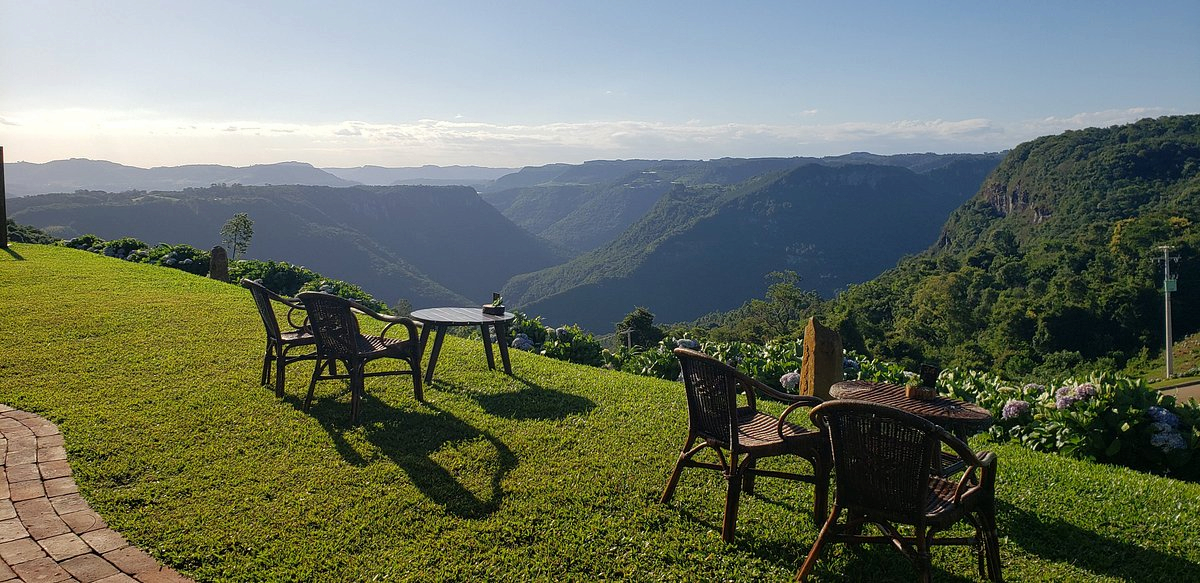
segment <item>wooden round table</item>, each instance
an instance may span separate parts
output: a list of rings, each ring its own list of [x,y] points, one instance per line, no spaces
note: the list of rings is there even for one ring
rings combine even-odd
[[[983,407],[957,399],[939,395],[930,400],[909,399],[906,395],[904,386],[894,384],[857,380],[838,382],[830,387],[830,396],[836,399],[852,399],[887,405],[925,418],[945,428],[964,440],[972,434],[986,429],[992,425],[994,420],[990,412]]]
[[[420,336],[420,350],[423,355],[431,328],[437,331],[429,361],[425,374],[425,383],[431,383],[434,371],[447,329],[452,326],[480,326],[488,365],[494,371],[495,365],[489,328],[495,329],[501,358],[505,373],[511,375],[512,371],[509,358],[507,334],[508,325],[515,317],[514,313],[506,312],[502,315],[484,314],[481,308],[440,307],[423,309],[412,312],[409,317],[414,320],[422,323],[422,330]]]

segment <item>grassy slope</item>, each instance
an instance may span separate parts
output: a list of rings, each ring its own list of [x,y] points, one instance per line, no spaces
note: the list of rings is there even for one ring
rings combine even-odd
[[[718,535],[723,488],[719,476],[698,470],[687,472],[671,506],[655,503],[686,427],[682,390],[672,383],[575,366],[517,352],[514,356],[515,379],[486,370],[479,345],[450,337],[427,406],[414,402],[407,379],[372,379],[362,425],[348,426],[348,396],[338,383],[322,383],[312,412],[299,410],[308,371],[294,365],[283,402],[257,384],[262,332],[244,290],[171,270],[122,262],[68,249],[14,244],[15,256],[0,251],[0,402],[42,414],[60,425],[82,493],[112,526],[165,562],[200,580],[536,579],[779,580],[791,577],[817,533],[807,509],[812,490],[762,479],[759,495],[744,498],[736,545],[724,545]],[[1001,446],[1000,519],[1005,576],[1012,580],[1200,580],[1199,486]],[[854,550],[836,547],[825,553],[817,579],[910,579],[913,571],[897,553],[886,548]],[[967,549],[935,550],[934,563],[942,580],[975,576]]]

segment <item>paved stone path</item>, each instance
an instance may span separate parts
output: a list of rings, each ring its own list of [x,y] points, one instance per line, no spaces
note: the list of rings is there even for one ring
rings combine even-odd
[[[0,481],[0,582],[20,581],[46,583],[69,582],[137,583],[186,582],[191,581],[173,570],[157,563],[150,555],[131,545],[118,533],[110,528],[79,494],[68,464],[62,436],[55,425],[37,415],[0,405],[0,469],[4,477]]]

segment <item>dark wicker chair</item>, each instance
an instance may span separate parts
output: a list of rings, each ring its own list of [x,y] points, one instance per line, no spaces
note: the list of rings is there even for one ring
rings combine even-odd
[[[870,543],[891,543],[913,561],[923,582],[931,580],[930,548],[934,545],[972,545],[977,551],[980,574],[994,581],[1002,581],[995,515],[994,489],[997,459],[990,451],[976,455],[965,443],[926,419],[883,405],[851,400],[829,401],[813,409],[810,416],[830,440],[836,477],[834,508],[796,577],[801,582],[810,573],[824,545],[829,542]],[[959,480],[949,479],[940,473],[941,444],[951,447],[967,466]],[[935,534],[964,519],[974,527],[974,536],[935,538]],[[883,536],[862,534],[866,522],[878,526]],[[903,535],[892,523],[913,526],[912,536]],[[844,509],[848,520],[840,525],[837,520]]]
[[[304,312],[304,307],[298,300],[281,296],[253,280],[243,279],[239,283],[250,291],[266,331],[266,347],[261,376],[261,384],[266,385],[270,382],[271,364],[275,363],[275,394],[280,397],[284,395],[285,369],[287,364],[302,360],[314,360],[318,357],[314,351],[295,355],[288,354],[293,348],[309,346],[315,346],[315,340],[305,320],[296,323],[297,314]],[[281,330],[272,302],[288,307],[286,318],[291,330]]]
[[[365,377],[396,375],[408,375],[413,377],[414,393],[418,401],[424,400],[420,368],[421,348],[415,323],[410,318],[379,314],[355,301],[319,292],[301,292],[299,297],[309,314],[310,324],[316,340],[318,359],[304,404],[305,411],[311,405],[317,380],[336,379],[349,379],[351,387],[351,422],[356,424],[361,405]],[[365,335],[360,332],[356,312],[387,323],[380,336]],[[393,370],[366,372],[366,365],[370,362],[382,358],[398,359],[409,364],[409,370]],[[407,330],[408,339],[403,340],[386,337],[388,330],[398,323]],[[335,361],[342,361],[348,371],[339,375],[334,367]]]
[[[721,538],[728,542],[733,541],[741,490],[753,494],[754,478],[759,475],[810,482],[815,488],[814,516],[818,525],[825,519],[830,468],[827,439],[817,431],[798,426],[785,421],[796,408],[816,406],[822,402],[819,398],[781,393],[751,378],[730,366],[699,352],[678,347],[674,352],[680,361],[687,396],[689,415],[689,430],[684,446],[660,500],[664,504],[671,500],[684,466],[720,470],[728,482]],[[815,471],[810,475],[756,469],[757,459],[788,454],[797,455],[809,461]],[[760,395],[791,403],[778,419],[757,410],[755,397]],[[698,462],[692,458],[706,448],[715,449],[719,463]],[[738,407],[738,390],[744,390],[747,405]]]

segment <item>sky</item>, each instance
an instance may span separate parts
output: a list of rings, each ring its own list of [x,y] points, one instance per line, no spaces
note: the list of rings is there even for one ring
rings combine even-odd
[[[877,153],[1002,151],[1039,136],[1157,116],[1200,113],[1200,1],[826,2],[786,1],[400,1],[266,1],[0,0],[0,142],[6,162],[90,158],[143,167],[208,163],[234,166],[299,160],[320,167],[454,165],[509,167],[602,159],[705,159],[729,157],[837,155],[859,150]]]

